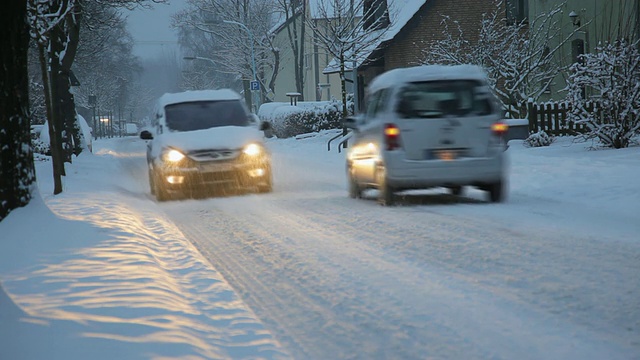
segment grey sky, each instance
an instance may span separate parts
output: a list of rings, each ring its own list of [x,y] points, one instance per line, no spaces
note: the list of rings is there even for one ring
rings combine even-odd
[[[186,2],[182,0],[169,0],[169,4],[153,4],[151,9],[140,8],[130,12],[126,12],[128,19],[128,27],[136,43],[134,50],[134,54],[142,58],[152,58],[177,51],[177,34],[175,29],[171,28],[171,15],[182,9]]]

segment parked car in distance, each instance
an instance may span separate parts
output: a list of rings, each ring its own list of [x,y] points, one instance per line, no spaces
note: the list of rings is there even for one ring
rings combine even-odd
[[[271,156],[263,141],[263,131],[269,128],[269,123],[258,124],[257,116],[249,113],[239,94],[229,89],[192,91],[162,95],[158,101],[154,111],[151,130],[143,130],[139,136],[147,141],[147,160],[151,192],[159,202],[175,196],[199,194],[224,189],[253,188],[262,193],[272,192]]]
[[[503,137],[509,127],[501,120],[500,106],[487,84],[486,75],[480,67],[469,65],[443,66],[438,64],[390,70],[378,76],[371,83],[368,88],[364,115],[345,119],[344,125],[354,131],[348,153],[346,163],[350,197],[359,198],[365,189],[378,189],[378,199],[381,204],[392,205],[397,200],[396,193],[404,190],[446,187],[454,195],[461,195],[464,186],[474,186],[487,191],[492,202],[505,200],[508,177],[507,148]]]

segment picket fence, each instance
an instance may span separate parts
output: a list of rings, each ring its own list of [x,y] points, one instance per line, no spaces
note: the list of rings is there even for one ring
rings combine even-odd
[[[557,136],[576,135],[582,133],[586,130],[586,126],[582,124],[577,124],[567,120],[567,114],[571,109],[571,105],[567,102],[558,102],[537,104],[532,102],[526,104],[529,122],[529,134],[536,133],[544,130],[547,134]],[[586,108],[587,111],[592,111],[596,108],[595,103],[589,103]]]

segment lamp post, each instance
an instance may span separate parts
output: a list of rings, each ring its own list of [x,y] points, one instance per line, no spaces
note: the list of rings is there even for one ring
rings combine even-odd
[[[184,56],[183,59],[186,60],[203,60],[211,62],[214,66],[215,65],[215,61],[212,59],[204,57],[196,56]]]

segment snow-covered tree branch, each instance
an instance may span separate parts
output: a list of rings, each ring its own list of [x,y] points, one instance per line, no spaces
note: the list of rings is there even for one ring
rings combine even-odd
[[[568,93],[568,99],[573,108],[569,113],[569,120],[579,124],[585,124],[588,130],[583,136],[589,138],[598,138],[605,147],[622,148],[628,147],[636,135],[640,135],[640,53],[638,49],[640,45],[640,39],[630,42],[623,38],[617,41],[604,43],[596,47],[595,52],[581,55],[580,61],[571,66],[567,89]],[[586,94],[593,94],[589,98]]]

